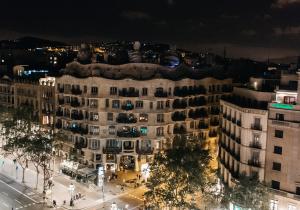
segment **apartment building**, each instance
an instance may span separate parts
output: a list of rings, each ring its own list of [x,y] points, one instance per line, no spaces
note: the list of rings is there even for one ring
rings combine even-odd
[[[234,184],[236,180],[242,175],[250,176],[257,175],[259,180],[263,181],[265,174],[265,159],[267,136],[267,132],[268,110],[267,112],[268,102],[272,100],[273,92],[264,92],[256,88],[257,89],[246,87],[234,87],[232,96],[222,98],[220,102],[222,113],[222,118],[220,140],[219,145],[219,168],[224,182],[231,186]],[[257,84],[254,80],[252,84]]]
[[[117,169],[140,170],[142,166],[150,161],[154,153],[170,146],[175,135],[182,134],[190,134],[208,144],[216,142],[218,138],[219,118],[219,99],[224,95],[231,94],[231,79],[220,80],[210,77],[199,79],[192,79],[184,77],[176,80],[172,78],[176,71],[154,64],[127,64],[116,66],[101,64],[92,64],[82,65],[74,62],[67,66],[60,77],[56,78],[55,89],[56,110],[55,123],[56,129],[61,129],[68,133],[69,140],[61,154],[68,156],[69,152],[74,153],[81,163],[96,168],[102,165],[107,169]]]
[[[4,107],[13,107],[14,105],[14,92],[13,81],[7,76],[3,76],[0,80],[0,105]]]
[[[292,89],[285,86],[278,88],[275,92],[277,97],[269,105],[269,110],[268,129],[266,155],[266,164],[265,171],[266,169],[265,181],[269,183],[274,193],[274,198],[271,202],[271,210],[279,210],[284,209],[293,210],[300,209],[300,164],[299,166],[300,158],[300,100],[299,96],[300,86],[300,76],[298,71],[298,88]],[[294,87],[295,81],[292,81],[293,87]]]

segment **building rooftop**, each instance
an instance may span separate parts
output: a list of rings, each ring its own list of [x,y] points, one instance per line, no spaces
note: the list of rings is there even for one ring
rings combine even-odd
[[[180,80],[186,78],[197,79],[201,79],[207,77],[213,77],[217,79],[224,79],[224,76],[221,72],[217,74],[207,71],[195,71],[187,66],[181,65],[176,68],[170,68],[162,66],[157,64],[145,63],[131,63],[119,65],[112,65],[100,63],[86,64],[81,64],[75,61],[67,64],[66,68],[61,71],[61,75],[65,74],[70,75],[81,78],[92,77],[103,77],[103,78],[119,80],[120,79],[131,78],[137,80],[145,80],[157,78],[161,78],[173,80]]]
[[[268,108],[268,101],[259,101],[244,97],[245,96],[233,95],[232,96],[222,97],[221,99],[226,102],[228,102],[232,104],[236,105],[243,108],[256,109],[267,110]]]

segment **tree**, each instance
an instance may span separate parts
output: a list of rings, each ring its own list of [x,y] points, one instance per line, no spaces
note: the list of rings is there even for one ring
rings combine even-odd
[[[6,109],[7,112],[2,112],[2,128],[4,132],[5,136],[5,140],[6,142],[1,152],[5,155],[12,155],[14,162],[16,162],[21,166],[22,170],[22,182],[25,183],[25,171],[28,166],[29,158],[27,151],[28,146],[29,146],[32,133],[36,127],[32,125],[35,121],[35,117],[32,114],[32,109],[29,107],[24,107],[13,110],[14,109]],[[16,168],[17,171],[17,165]]]
[[[209,185],[211,169],[209,165],[211,158],[207,150],[202,149],[200,140],[184,135],[178,136],[174,139],[173,147],[155,155],[150,167],[151,174],[147,184],[149,190],[145,194],[148,204],[155,209],[160,209],[166,206],[173,207],[177,207],[189,209],[199,209],[199,205],[195,203],[195,197],[197,197],[201,194],[204,194]]]
[[[224,190],[224,196],[223,200],[230,202],[236,205],[241,207],[242,209],[261,210],[267,210],[269,209],[269,205],[270,195],[269,188],[265,184],[260,182],[257,176],[246,176],[242,175],[233,187],[229,188],[230,187],[225,187]]]

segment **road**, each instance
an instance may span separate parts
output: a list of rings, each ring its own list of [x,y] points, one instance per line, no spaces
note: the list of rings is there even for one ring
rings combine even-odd
[[[122,209],[135,210],[142,209],[144,203],[143,199],[143,195],[145,191],[145,188],[141,187],[138,188],[134,189],[118,195],[114,197],[107,200],[106,198],[104,202],[103,203],[103,199],[99,200],[98,202],[99,204],[92,207],[86,208],[83,210],[94,210],[111,209],[112,204],[114,203],[117,205],[118,209]]]
[[[11,179],[4,176],[4,175],[0,174],[0,209],[3,210],[13,210],[11,209],[17,210],[21,209],[24,210],[35,210],[44,209],[43,204],[39,204],[39,203],[42,199],[41,195],[36,194],[35,192],[28,188],[16,182]]]

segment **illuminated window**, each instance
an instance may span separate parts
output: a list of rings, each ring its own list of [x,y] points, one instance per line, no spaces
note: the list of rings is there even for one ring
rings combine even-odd
[[[270,203],[270,210],[278,210],[278,201],[276,200],[271,200]]]

